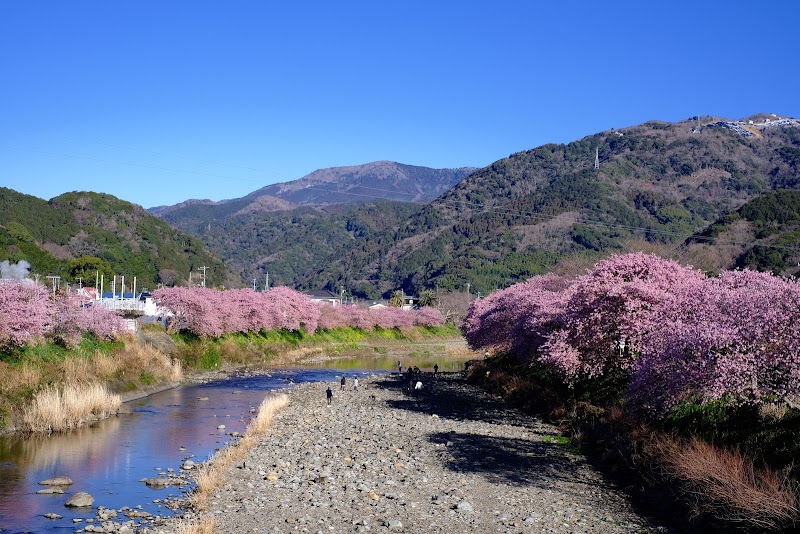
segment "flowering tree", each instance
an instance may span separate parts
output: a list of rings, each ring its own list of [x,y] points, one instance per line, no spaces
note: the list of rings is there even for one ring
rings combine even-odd
[[[725,272],[718,278],[707,278],[703,273],[651,255],[631,254],[609,257],[584,275],[569,283],[554,277],[535,277],[473,303],[461,327],[472,348],[494,348],[549,367],[568,384],[612,377],[630,381],[626,395],[630,403],[657,414],[664,414],[670,407],[684,399],[704,401],[725,398],[733,402],[763,402],[779,400],[791,406],[800,406],[800,283],[752,271]]]
[[[566,308],[557,335],[552,336],[544,345],[539,359],[551,365],[570,382],[582,377],[591,379],[612,373],[623,375],[630,372],[642,348],[641,343],[642,337],[659,318],[660,306],[676,287],[704,279],[702,273],[657,256],[636,253],[614,256],[598,263],[585,275],[577,278],[567,294]]]
[[[769,274],[745,270],[722,273],[719,279],[708,279],[698,284],[680,287],[662,309],[659,321],[646,336],[640,362],[632,378],[628,397],[644,409],[656,413],[663,413],[676,403],[688,399],[709,400],[727,398],[735,402],[782,402],[796,408],[800,402],[800,288],[796,281],[776,277]]]
[[[0,283],[0,347],[18,347],[26,343],[35,341],[42,338],[46,332],[53,310],[53,306],[46,287],[29,281],[5,280]]]
[[[115,310],[111,310],[100,306],[84,305],[75,293],[67,293],[58,296],[53,303],[49,335],[58,340],[67,346],[75,346],[79,344],[84,333],[89,333],[100,339],[114,339],[127,330],[126,326],[120,314]]]

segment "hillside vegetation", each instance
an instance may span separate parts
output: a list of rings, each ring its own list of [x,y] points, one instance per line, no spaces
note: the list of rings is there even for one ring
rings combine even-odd
[[[428,286],[448,290],[469,286],[484,294],[537,273],[579,271],[610,252],[643,249],[682,259],[690,253],[681,246],[687,237],[751,200],[778,188],[797,188],[800,178],[796,156],[800,141],[800,132],[797,127],[763,129],[758,136],[746,137],[726,128],[710,127],[717,122],[706,119],[707,126],[697,127],[697,120],[674,123],[652,122],[618,131],[603,132],[566,145],[547,145],[511,156],[477,172],[428,205],[382,240],[383,248],[369,256],[356,246],[348,258],[324,268],[319,276],[327,281],[347,271],[352,277],[351,286],[378,286],[382,292],[399,285],[411,293]],[[597,149],[599,169],[593,168]]]
[[[106,276],[106,288],[110,288],[110,277],[114,274],[127,276],[129,287],[135,275],[139,288],[155,288],[159,284],[185,284],[191,270],[198,276],[197,267],[207,266],[207,281],[211,284],[226,284],[227,273],[223,265],[199,240],[173,228],[138,206],[106,194],[83,192],[66,193],[48,201],[0,187],[0,261],[7,260],[13,263],[24,260],[31,264],[31,275],[38,275],[42,281],[49,275],[61,276],[64,281],[77,284],[79,278],[93,286],[97,271]]]
[[[168,220],[199,237],[246,279],[263,277],[266,272],[281,282],[294,287],[340,289],[361,298],[376,299],[400,287],[412,295],[426,289],[487,293],[543,272],[577,273],[609,253],[641,250],[719,270],[744,264],[793,273],[791,255],[768,250],[732,250],[721,253],[708,247],[684,245],[686,240],[754,199],[778,189],[797,189],[800,182],[800,133],[797,121],[786,120],[779,126],[730,128],[719,118],[697,117],[679,123],[655,122],[596,134],[568,144],[550,144],[509,156],[471,174],[428,205],[368,201],[358,206],[310,206],[300,209],[267,212],[239,207],[193,204]],[[734,227],[737,243],[750,230]],[[224,216],[211,218],[211,208],[228,210]],[[767,115],[752,118],[763,126]],[[600,168],[593,168],[597,153]]]

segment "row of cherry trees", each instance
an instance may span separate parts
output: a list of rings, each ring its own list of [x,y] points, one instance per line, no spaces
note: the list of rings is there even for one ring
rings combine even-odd
[[[0,283],[0,349],[20,347],[25,344],[33,344],[45,339],[58,341],[68,346],[74,346],[79,343],[84,333],[90,333],[101,339],[112,339],[126,331],[124,321],[116,312],[99,307],[83,306],[76,295],[59,293],[55,297],[45,286],[27,281],[5,280]]]
[[[552,275],[537,276],[473,303],[461,327],[471,347],[478,349],[490,348],[544,364],[571,386],[578,382],[618,378],[627,384],[626,397],[634,406],[661,416],[677,403],[686,400],[703,402],[722,398],[747,403],[781,402],[793,406],[800,404],[800,284],[796,281],[754,271],[728,271],[715,278],[656,256],[638,253],[614,256],[597,264],[584,275],[570,280]]]
[[[152,294],[158,305],[170,310],[174,315],[169,318],[168,326],[171,331],[187,330],[204,337],[218,337],[225,333],[269,331],[279,329],[297,330],[302,329],[311,334],[319,328],[355,327],[368,330],[378,327],[385,328],[441,325],[444,321],[442,315],[436,310],[425,308],[408,312],[395,308],[386,308],[371,310],[348,306],[319,305],[301,293],[285,287],[276,287],[267,292],[256,292],[250,289],[222,290],[196,287],[190,288],[175,287],[159,289]]]

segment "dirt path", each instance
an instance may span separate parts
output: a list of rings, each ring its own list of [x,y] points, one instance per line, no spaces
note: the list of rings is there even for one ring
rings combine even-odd
[[[324,393],[328,384],[306,384],[290,390],[290,405],[276,416],[270,433],[250,452],[245,462],[230,471],[226,485],[214,494],[208,513],[216,519],[215,532],[432,532],[436,533],[493,532],[548,532],[625,533],[653,531],[652,525],[634,513],[625,495],[607,483],[582,457],[556,444],[557,429],[508,407],[499,399],[465,383],[460,372],[434,378],[424,373],[422,391],[411,395],[403,388],[408,382],[397,374],[376,376],[363,382],[355,392],[348,376],[346,391],[341,392],[338,383],[330,385],[334,392],[332,406],[327,406]],[[172,519],[148,532],[170,532],[178,528]]]

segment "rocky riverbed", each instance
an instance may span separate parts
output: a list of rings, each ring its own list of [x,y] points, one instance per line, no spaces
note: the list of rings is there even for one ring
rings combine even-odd
[[[290,405],[277,414],[267,435],[227,476],[227,482],[211,498],[209,509],[203,514],[187,510],[183,522],[208,514],[216,520],[215,532],[423,532],[442,533],[485,532],[572,532],[599,533],[661,531],[634,512],[626,496],[601,477],[581,456],[557,444],[557,429],[507,406],[503,401],[467,384],[460,372],[433,376],[422,374],[423,389],[409,394],[406,377],[395,374],[362,379],[358,390],[354,390],[349,376],[344,392],[338,384],[330,384],[335,394],[329,407],[326,401],[326,383],[305,384],[290,389]],[[172,532],[178,529],[180,520],[168,517],[145,532]]]

